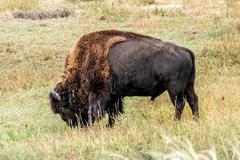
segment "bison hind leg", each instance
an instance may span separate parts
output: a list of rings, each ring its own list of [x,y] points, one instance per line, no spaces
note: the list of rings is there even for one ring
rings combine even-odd
[[[175,114],[175,118],[173,119],[177,120],[180,120],[181,118],[182,113],[185,105],[185,101],[183,97],[183,94],[182,93],[175,95],[171,95],[171,100],[174,105],[176,108]]]
[[[190,107],[192,111],[193,117],[194,120],[198,120],[199,116],[198,105],[198,97],[195,92],[194,87],[194,85],[192,84],[188,84],[185,90],[185,98],[187,102],[188,102]]]
[[[115,122],[116,117],[124,113],[123,104],[123,97],[114,95],[109,96],[111,97],[111,99],[107,107],[107,110],[109,118],[107,127],[113,127]]]
[[[184,94],[185,87],[184,83],[180,83],[183,81],[173,81],[168,83],[167,82],[166,87],[170,97],[171,101],[175,107],[176,109],[175,114],[175,118],[173,119],[177,120],[180,120],[181,118],[182,113],[185,105]]]

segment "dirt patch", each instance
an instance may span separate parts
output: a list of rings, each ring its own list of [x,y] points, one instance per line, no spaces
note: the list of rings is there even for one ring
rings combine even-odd
[[[18,11],[12,12],[13,17],[16,18],[25,19],[40,20],[45,19],[58,18],[62,18],[67,17],[71,15],[71,12],[67,9],[55,9],[57,10],[47,11],[28,11],[30,12]]]

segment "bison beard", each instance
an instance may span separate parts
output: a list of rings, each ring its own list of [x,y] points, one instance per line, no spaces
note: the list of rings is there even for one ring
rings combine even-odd
[[[185,100],[187,100],[192,110],[194,118],[198,118],[198,98],[194,91],[195,69],[194,56],[192,52],[185,48],[150,37],[130,32],[125,32],[113,30],[108,30],[90,33],[84,36],[76,43],[75,47],[71,49],[66,59],[64,75],[62,81],[61,80],[49,94],[52,111],[60,115],[63,120],[71,127],[79,126],[83,127],[90,126],[96,121],[100,120],[108,112],[109,119],[108,126],[114,126],[114,120],[119,114],[123,113],[123,96],[151,96],[152,100],[167,90],[173,103],[176,107],[175,119],[180,119],[183,109]]]

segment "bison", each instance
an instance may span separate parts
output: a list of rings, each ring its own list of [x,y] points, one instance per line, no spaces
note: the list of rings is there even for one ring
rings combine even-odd
[[[62,119],[71,127],[79,126],[83,127],[90,126],[97,120],[99,120],[107,113],[109,118],[108,122],[108,126],[113,127],[115,119],[118,115],[123,113],[123,100],[125,96],[150,96],[152,101],[156,97],[167,91],[173,104],[176,108],[175,115],[175,120],[180,120],[185,104],[185,100],[189,103],[194,119],[198,119],[199,115],[198,106],[198,97],[195,92],[194,88],[195,74],[195,58],[193,52],[188,49],[169,42],[165,42],[159,39],[131,32],[126,32],[114,30],[103,30],[84,35],[70,52],[67,57],[63,79],[56,85],[49,95],[51,104],[52,111],[61,115]]]

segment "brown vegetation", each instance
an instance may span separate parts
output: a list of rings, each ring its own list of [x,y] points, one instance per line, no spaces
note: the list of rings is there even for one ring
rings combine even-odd
[[[18,11],[12,12],[13,17],[16,18],[26,19],[39,20],[53,18],[62,18],[67,17],[71,15],[71,12],[67,9],[55,9],[57,10],[49,11],[51,10],[47,11],[30,11],[26,12],[22,11]]]

